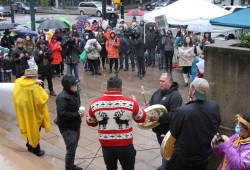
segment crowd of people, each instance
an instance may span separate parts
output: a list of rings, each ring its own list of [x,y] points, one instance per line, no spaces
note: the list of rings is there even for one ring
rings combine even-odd
[[[64,74],[64,64],[67,65],[66,71],[67,75],[72,75],[73,70],[76,78],[79,79],[80,69],[79,71],[80,56],[83,51],[87,51],[87,60],[83,61],[84,71],[90,71],[92,75],[101,75],[104,70],[108,68],[105,66],[109,63],[108,72],[117,74],[120,70],[128,71],[130,68],[132,72],[137,69],[136,77],[143,78],[146,74],[146,67],[155,67],[156,59],[159,59],[159,70],[164,68],[167,72],[172,73],[173,65],[173,61],[178,62],[174,56],[179,57],[179,47],[193,48],[193,53],[190,53],[192,59],[197,58],[196,62],[185,66],[181,66],[186,87],[192,74],[192,81],[196,76],[201,77],[204,73],[204,63],[202,52],[205,45],[214,42],[211,38],[211,33],[205,33],[201,42],[193,32],[187,31],[185,26],[180,26],[180,29],[174,37],[172,30],[158,29],[155,23],[146,23],[143,21],[137,21],[135,16],[131,22],[125,22],[122,18],[118,23],[116,18],[113,16],[109,21],[94,20],[91,24],[88,20],[84,20],[84,28],[79,29],[77,25],[73,25],[72,30],[68,29],[59,29],[52,32],[49,30],[38,30],[38,37],[33,37],[27,34],[19,38],[12,37],[9,30],[4,30],[4,35],[1,39],[0,58],[0,82],[9,82],[13,81],[10,75],[15,75],[17,79],[24,74],[24,70],[28,68],[37,68],[40,76],[41,80],[48,79],[49,89],[54,96],[52,77],[59,77]],[[203,63],[198,67],[195,65],[199,62]],[[158,53],[159,58],[156,57]]]
[[[159,69],[165,68],[166,72],[161,74],[159,81],[159,88],[153,93],[149,103],[145,103],[147,107],[160,104],[166,107],[168,113],[160,117],[151,117],[150,121],[157,121],[160,125],[152,129],[156,134],[157,141],[161,146],[165,134],[169,131],[175,140],[173,155],[169,161],[162,158],[162,164],[157,170],[206,170],[213,151],[224,158],[218,170],[250,169],[250,113],[244,113],[236,117],[236,134],[230,137],[218,134],[219,126],[221,122],[219,106],[217,102],[208,100],[206,95],[209,89],[209,83],[203,78],[204,70],[204,57],[202,53],[199,54],[197,48],[203,50],[205,45],[213,42],[210,33],[205,33],[201,43],[192,32],[186,32],[185,27],[181,26],[175,37],[171,30],[159,29],[152,23],[139,22],[134,18],[130,26],[126,25],[122,19],[119,24],[115,19],[104,27],[102,21],[95,21],[86,25],[84,29],[79,31],[74,25],[72,30],[63,29],[57,30],[50,36],[43,30],[39,30],[39,37],[35,40],[29,35],[14,40],[7,29],[4,36],[1,40],[1,81],[12,82],[11,74],[15,75],[16,79],[14,87],[14,102],[22,137],[27,138],[27,147],[29,151],[38,156],[44,155],[45,151],[40,148],[40,129],[44,127],[47,133],[50,129],[50,119],[47,105],[48,95],[44,89],[44,80],[48,80],[48,87],[51,96],[56,96],[53,86],[53,77],[64,75],[64,63],[67,67],[66,73],[61,82],[63,90],[56,98],[57,114],[57,124],[66,146],[65,165],[65,170],[81,170],[82,168],[75,165],[75,155],[81,133],[79,128],[85,114],[87,126],[98,126],[98,133],[106,169],[110,170],[116,169],[118,160],[124,170],[135,170],[135,163],[136,151],[133,145],[133,135],[132,120],[138,123],[143,123],[146,119],[146,112],[136,101],[136,96],[125,97],[122,92],[122,80],[118,75],[119,71],[137,70],[136,76],[142,79],[146,74],[146,67],[155,67],[156,61],[155,54],[160,53]],[[114,72],[117,76],[111,76],[107,82],[107,90],[103,95],[92,102],[87,112],[79,109],[81,105],[79,89],[78,90],[80,56],[85,51],[88,59],[82,63],[85,71],[90,71],[92,75],[100,75],[103,70],[108,68],[110,74]],[[185,85],[189,87],[188,93],[190,100],[187,104],[183,105],[182,97],[178,89],[180,85],[172,79],[173,59],[177,46],[189,51],[184,54],[178,51],[177,59],[186,56],[193,58],[190,63],[182,66]],[[189,75],[193,79],[189,85]]]

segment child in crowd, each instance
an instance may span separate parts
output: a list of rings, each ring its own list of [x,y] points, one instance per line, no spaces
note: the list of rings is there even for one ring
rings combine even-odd
[[[4,77],[4,81],[7,82],[11,82],[12,80],[11,73],[12,75],[12,65],[11,60],[8,54],[9,53],[5,53],[4,55],[3,62]]]

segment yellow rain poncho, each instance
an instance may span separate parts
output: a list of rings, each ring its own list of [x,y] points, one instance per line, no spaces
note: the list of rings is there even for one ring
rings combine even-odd
[[[45,128],[45,132],[49,132],[50,128],[50,117],[47,104],[47,101],[49,97],[45,90],[41,87],[36,84],[36,80],[35,80],[31,78],[21,77],[16,80],[14,85],[13,98],[15,108],[21,134],[22,138],[28,138],[28,142],[32,147],[36,147],[38,144],[40,140],[40,132],[39,128],[41,127]]]

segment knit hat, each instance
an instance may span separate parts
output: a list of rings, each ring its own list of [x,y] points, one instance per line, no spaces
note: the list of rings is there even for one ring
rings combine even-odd
[[[195,89],[195,94],[197,98],[197,99],[202,100],[206,100],[206,94],[209,88],[209,86],[208,81],[202,78],[195,78],[191,84],[191,87],[192,85]]]
[[[204,61],[199,61],[201,62],[196,63],[196,65],[198,69],[201,74],[204,74]]]
[[[23,43],[23,39],[22,38],[18,38],[16,41],[17,44],[22,43]]]

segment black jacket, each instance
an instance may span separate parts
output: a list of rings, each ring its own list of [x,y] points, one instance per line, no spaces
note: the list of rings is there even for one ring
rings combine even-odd
[[[149,102],[149,105],[160,104],[164,105],[168,111],[168,113],[164,116],[160,117],[159,121],[160,125],[152,129],[155,133],[164,134],[164,135],[168,132],[169,128],[170,121],[172,117],[172,115],[171,111],[181,106],[182,104],[182,98],[178,90],[178,86],[179,87],[177,82],[173,82],[173,83],[172,87],[168,90],[167,91],[163,91],[159,89],[154,93]]]
[[[42,51],[42,54],[40,54],[40,50],[42,49],[37,48],[34,52],[33,55],[34,55],[34,59],[38,67],[38,73],[41,74],[45,73],[48,74],[52,75],[52,67],[51,62],[53,59],[52,54],[50,50],[50,49],[45,46],[45,47]]]
[[[182,163],[191,164],[198,164],[208,160],[210,155],[213,151],[211,144],[211,140],[218,131],[221,120],[220,115],[220,111],[218,103],[214,101],[204,101],[198,100],[196,101],[192,101],[188,103],[184,106],[178,108],[174,110],[173,115],[170,126],[170,131],[173,137],[177,138],[175,145],[174,153],[184,162]]]
[[[64,90],[57,96],[56,100],[57,110],[58,126],[61,132],[68,130],[68,129],[73,130],[79,130],[81,122],[81,119],[78,111],[80,106],[80,95],[77,93],[70,93]]]
[[[15,64],[15,68],[16,78],[18,78],[24,75],[25,70],[29,68],[28,61],[31,58],[29,57],[28,56],[28,51],[26,49],[22,48],[15,48],[12,52],[12,54],[13,60]],[[22,54],[26,55],[24,56],[26,57],[19,58],[21,53]]]
[[[151,49],[156,47],[158,42],[158,36],[156,31],[154,30],[148,30],[146,33],[145,44],[147,49]]]
[[[68,49],[66,53],[66,64],[71,65],[78,64],[80,59],[80,55],[82,52],[79,46],[80,45],[74,44],[73,45],[69,45]]]
[[[136,39],[132,40],[132,43],[134,47],[135,53],[136,56],[139,57],[144,57],[144,46],[143,39],[141,38]]]

